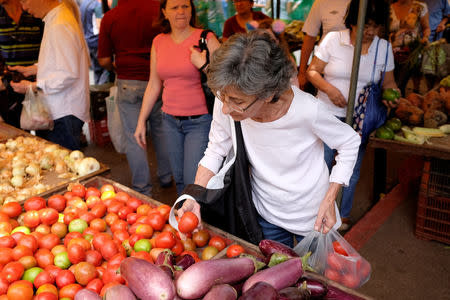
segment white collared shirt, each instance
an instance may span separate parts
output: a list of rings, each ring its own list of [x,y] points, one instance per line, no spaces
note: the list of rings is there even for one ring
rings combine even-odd
[[[271,122],[257,122],[251,119],[241,121],[242,132],[246,150],[250,164],[252,195],[253,201],[258,212],[265,220],[296,234],[305,235],[312,231],[319,207],[329,187],[329,182],[335,182],[347,185],[352,174],[360,143],[360,137],[352,128],[329,113],[315,97],[292,86],[294,97],[287,113],[279,119]],[[222,165],[223,159],[230,151],[233,145],[230,121],[230,116],[222,113],[222,103],[216,99],[208,146],[202,159],[199,164],[207,168],[216,174]],[[339,152],[330,176],[324,158],[324,149],[323,142]],[[335,228],[341,226],[339,211],[336,206],[337,221]]]
[[[73,115],[86,122],[89,121],[89,62],[88,53],[83,35],[76,20],[71,12],[64,4],[60,4],[47,13],[43,20],[45,24],[43,36],[38,60],[37,85],[44,93],[46,102],[49,108],[53,119],[55,120],[68,115]]]
[[[350,30],[346,29],[338,32],[329,32],[318,47],[314,55],[321,60],[327,63],[324,69],[324,79],[338,89],[339,89],[343,96],[348,100],[352,67],[354,48],[350,40]],[[373,40],[366,55],[361,55],[356,94],[358,96],[361,90],[369,83],[371,79],[377,44],[378,39],[377,35]],[[374,82],[379,82],[381,74],[385,67],[385,61],[386,51],[388,51],[388,55],[386,71],[392,71],[394,68],[394,60],[391,46],[387,49],[388,43],[385,39],[380,39],[375,71],[374,78]],[[332,103],[327,94],[319,90],[317,96],[335,116],[346,117],[346,107],[342,108],[337,106]]]

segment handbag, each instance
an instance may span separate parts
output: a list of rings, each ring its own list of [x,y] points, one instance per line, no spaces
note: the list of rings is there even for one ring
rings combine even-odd
[[[23,106],[20,118],[20,127],[25,130],[53,130],[54,122],[51,116],[48,108],[43,100],[44,94],[42,91],[34,92],[30,84],[25,95],[25,99],[22,103]]]
[[[207,223],[250,242],[257,245],[263,238],[262,230],[257,220],[258,215],[252,199],[248,158],[245,149],[240,122],[233,122],[235,129],[234,134],[236,143],[234,157],[230,159],[230,154],[226,159],[223,168],[210,181],[207,188],[194,184],[190,184],[185,187],[182,194],[175,203],[174,206],[180,201],[190,198],[195,200],[201,203],[201,211],[202,219]],[[171,225],[176,228],[176,223],[172,208],[169,220]],[[208,188],[215,180],[218,185],[222,184],[223,188]]]
[[[355,104],[353,116],[353,129],[360,134],[362,144],[366,142],[370,134],[385,123],[387,116],[387,107],[381,102],[382,94],[382,87],[386,70],[386,67],[389,49],[389,43],[386,51],[384,71],[382,73],[380,83],[375,83],[374,80],[378,50],[379,39],[378,38],[371,80],[367,86],[363,88]]]
[[[206,104],[208,111],[208,113],[212,115],[214,106],[215,96],[207,84],[207,77],[205,73],[203,72],[203,68],[207,66],[209,64],[210,60],[210,55],[209,50],[207,46],[207,34],[210,32],[215,33],[211,30],[203,30],[200,37],[198,46],[195,46],[201,51],[205,50],[206,52],[206,61],[205,65],[201,68],[199,69],[200,73],[202,90],[203,90],[205,97]]]

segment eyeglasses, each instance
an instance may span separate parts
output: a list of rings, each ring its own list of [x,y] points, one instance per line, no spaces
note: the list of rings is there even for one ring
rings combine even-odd
[[[225,99],[226,95],[219,92],[219,91],[215,93],[215,94],[218,99],[225,104],[226,104],[233,110],[239,113],[244,113],[255,103],[260,99],[258,98],[257,98],[253,101],[245,108],[243,108],[234,103],[230,101],[226,101]]]

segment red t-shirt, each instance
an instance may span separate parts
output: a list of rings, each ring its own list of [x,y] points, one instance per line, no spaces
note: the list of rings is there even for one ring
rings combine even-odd
[[[118,6],[106,13],[101,22],[98,46],[98,57],[101,58],[115,56],[115,61],[117,69],[117,74],[119,79],[137,80],[148,81],[150,70],[150,55],[151,45],[154,37],[159,34],[159,30],[152,27],[153,21],[157,19],[159,15],[159,1],[155,0],[119,0]]]

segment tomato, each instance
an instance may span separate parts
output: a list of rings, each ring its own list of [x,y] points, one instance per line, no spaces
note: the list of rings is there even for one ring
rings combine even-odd
[[[15,247],[16,243],[15,239],[11,236],[2,236],[4,237],[0,237],[0,247],[12,248]]]
[[[98,276],[98,273],[94,265],[91,264],[87,262],[82,262],[78,264],[77,264],[75,268],[75,275],[76,281],[80,284],[84,286],[86,285],[92,280]]]
[[[12,249],[12,255],[13,259],[17,261],[18,260],[22,257],[25,256],[33,256],[33,253],[31,249],[26,246],[22,245],[18,245]]]
[[[59,299],[66,298],[70,299],[74,299],[74,298],[78,291],[79,291],[84,288],[81,285],[73,283],[74,284],[70,284],[66,285],[60,289],[59,294]]]
[[[134,224],[137,220],[139,216],[137,213],[129,213],[126,218],[126,220],[130,225]]]
[[[335,252],[344,256],[348,256],[348,254],[342,246],[338,241],[334,241],[332,244]]]
[[[79,197],[81,198],[85,197],[86,192],[86,188],[81,184],[73,184],[71,187],[71,191],[74,195]]]
[[[103,260],[101,253],[96,250],[89,250],[87,251],[86,252],[86,256],[85,261],[89,263],[90,263],[96,267],[100,266]]]
[[[106,240],[100,249],[100,252],[106,261],[110,259],[116,254],[120,251],[119,250],[115,242],[111,240]]]
[[[103,286],[103,283],[101,279],[99,278],[94,278],[86,285],[86,289],[88,289],[95,292],[95,293],[100,294],[101,290]]]
[[[93,187],[88,187],[86,190],[85,197],[86,199],[91,196],[95,196],[100,197],[101,195],[101,193],[97,188]]]
[[[137,214],[141,215],[142,216],[146,216],[148,215],[150,210],[152,209],[150,205],[146,204],[142,204],[138,206],[136,210]]]
[[[117,282],[110,282],[106,284],[102,287],[100,294],[100,296],[103,300],[103,298],[105,294],[107,289],[115,285],[121,284]]]
[[[184,213],[180,219],[178,223],[178,228],[180,232],[184,233],[188,233],[193,231],[198,225],[199,221],[196,215],[192,212],[188,211],[189,212]]]
[[[175,244],[171,249],[171,250],[174,254],[176,256],[180,255],[184,250],[184,247],[182,242],[180,241],[182,240],[176,239],[176,243]]]
[[[31,300],[33,297],[33,286],[28,283],[22,280],[15,282],[10,285],[7,292],[8,299],[12,299]]]
[[[105,204],[101,203],[97,204],[95,204],[92,208],[90,212],[95,215],[96,218],[101,218],[106,215],[105,214],[107,210],[107,208]]]
[[[25,271],[22,278],[24,280],[26,280],[34,284],[36,277],[41,273],[45,271],[41,268],[37,267],[34,267],[26,270]],[[49,276],[51,276],[50,274]]]
[[[6,294],[9,286],[9,282],[5,279],[7,278],[1,278],[0,276],[0,295],[2,295]]]
[[[102,279],[102,280],[105,285],[111,282],[125,283],[125,281],[123,277],[119,274],[116,273],[116,270],[108,269],[107,268],[103,274]]]
[[[19,226],[19,222],[15,219],[9,219],[9,223],[12,225],[13,229]]]
[[[36,196],[30,198],[25,201],[24,206],[25,211],[29,211],[33,210],[37,211],[41,209],[46,207],[46,202],[44,198]]]
[[[143,236],[136,234],[132,234],[131,236],[130,234],[129,240],[128,238],[129,242],[129,243],[131,247],[134,247],[135,243],[139,240],[144,238]]]
[[[123,207],[125,207],[125,205],[121,202],[117,200],[113,200],[109,205],[107,203],[108,208],[107,209],[108,213],[113,213],[118,214],[119,210]]]
[[[14,230],[16,230],[18,228],[23,227],[21,226],[18,227],[13,230],[13,233],[11,233],[11,237],[13,237],[16,242],[23,236],[25,235],[25,233],[21,231],[18,231],[14,232]],[[23,228],[25,228],[24,226]]]
[[[44,235],[51,233],[51,227],[49,225],[41,224],[39,225],[35,228],[35,232],[38,232],[43,234]]]
[[[14,218],[18,216],[22,213],[22,209],[21,205],[17,202],[10,202],[3,204],[3,205],[0,210],[0,212],[1,212],[7,215],[11,218]]]
[[[117,214],[113,213],[108,213],[105,218],[105,220],[107,224],[107,225],[111,226],[115,221],[119,220],[119,216],[118,218]]]
[[[125,204],[128,202],[131,197],[126,193],[122,191],[120,191],[116,193],[115,198],[117,200]]]
[[[72,264],[76,264],[82,262],[86,259],[86,252],[84,248],[79,244],[75,243],[70,245],[67,250],[68,256],[69,259]]]
[[[59,253],[63,252],[67,252],[67,247],[62,244],[60,245],[58,245],[52,248],[51,251],[53,255],[57,255]]]
[[[38,241],[45,235],[40,232],[34,231],[29,234],[31,235]]]
[[[42,248],[38,250],[37,250],[34,256],[36,260],[37,265],[42,268],[44,268],[54,263],[54,254],[48,249]]]
[[[227,257],[235,257],[240,255],[240,254],[245,252],[245,250],[241,245],[233,244],[234,245],[230,245],[227,249]]]
[[[95,218],[97,219],[93,219],[90,223],[90,227],[100,232],[102,232],[106,231],[107,226],[106,221],[100,218]]]
[[[118,211],[117,213],[119,218],[123,220],[126,220],[128,215],[129,214],[133,213],[133,209],[127,206],[122,206]]]
[[[167,232],[166,230],[166,232],[162,232],[156,237],[155,242],[157,248],[172,248],[176,243],[176,239],[175,235],[171,232]]]
[[[59,212],[61,212],[65,210],[67,200],[64,196],[57,194],[50,196],[47,201],[47,206],[56,210]]]
[[[88,226],[88,224],[85,220],[79,219],[75,219],[70,222],[68,227],[69,231],[70,232],[74,232],[74,231],[82,233]]]
[[[42,292],[33,299],[36,300],[56,300],[59,298],[56,295],[50,292]]]
[[[4,221],[2,222],[0,222],[0,232],[3,232],[8,234],[11,233],[11,232],[13,228],[10,222]]]
[[[17,245],[22,245],[26,246],[32,250],[33,252],[37,250],[38,246],[38,242],[34,236],[30,235],[24,235],[26,236],[22,236],[17,243]]]
[[[119,241],[122,242],[127,239],[129,238],[129,233],[127,231],[123,230],[118,230],[113,233],[113,237],[114,239]]]
[[[69,270],[61,270],[58,274],[55,281],[58,288],[61,288],[67,285],[75,283],[75,277],[73,273]]]
[[[142,201],[136,198],[132,197],[126,202],[126,204],[127,206],[131,208],[132,208],[133,211],[136,211],[139,206],[142,205]]]
[[[325,271],[324,275],[329,279],[334,281],[339,282],[341,278],[340,273],[337,271],[333,269],[327,268]]]
[[[157,207],[157,210],[167,221],[171,208],[169,205],[163,204]]]
[[[201,255],[203,261],[204,260],[208,260],[212,258],[216,255],[218,254],[219,250],[216,248],[212,246],[208,246],[204,248]]]
[[[25,257],[21,257],[18,261],[19,262],[23,265],[25,270],[33,267],[37,266],[37,261],[34,256],[23,256]]]
[[[339,254],[333,253],[329,253],[327,259],[327,266],[335,270],[339,271],[343,269],[343,262],[341,258],[340,259]]]
[[[56,286],[52,284],[50,284],[46,283],[48,284],[43,284],[37,289],[36,294],[37,295],[41,294],[42,293],[48,293],[48,292],[52,293],[57,296],[58,294],[58,292]]]
[[[162,215],[158,213],[152,213],[148,215],[148,219],[149,225],[151,225],[154,230],[159,231],[164,227],[166,221]]]
[[[86,251],[91,249],[91,245],[89,241],[88,242],[85,238],[81,238],[77,237],[70,240],[67,246],[68,248],[72,246],[70,245],[77,244],[81,245],[84,249]]]
[[[39,211],[40,221],[43,224],[47,225],[51,225],[57,222],[59,218],[59,214],[57,210],[53,208],[44,208]]]
[[[65,212],[64,215],[63,219],[64,223],[64,224],[69,225],[71,221],[77,219],[78,217],[77,213],[73,212]]]
[[[200,230],[194,233],[192,238],[195,243],[198,246],[196,247],[201,247],[205,246],[208,242],[210,237],[209,233],[205,230]]]
[[[70,232],[65,236],[64,240],[64,244],[67,248],[69,242],[70,242],[71,239],[76,238],[83,238],[82,234],[80,232],[74,231],[76,232]]]
[[[65,237],[67,233],[68,229],[67,230],[67,225],[61,222],[56,222],[51,226],[51,230],[50,228],[51,233],[55,234],[61,239]]]
[[[119,253],[115,255],[107,262],[107,269],[117,270],[120,266],[120,263],[127,257],[122,254]]]
[[[50,250],[61,243],[59,236],[53,233],[49,233],[51,234],[44,235],[39,241],[39,247],[42,248]]]
[[[348,273],[350,274],[344,274],[342,277],[340,282],[345,286],[352,289],[356,289],[359,285],[360,283],[360,279],[354,274]]]
[[[95,249],[99,251],[106,241],[107,240],[111,240],[112,238],[109,234],[105,233],[96,233],[98,234],[94,234],[94,236],[92,240],[92,244],[94,248]]]
[[[3,268],[2,273],[5,277],[10,283],[20,279],[25,271],[24,267],[21,263],[17,261],[13,261],[6,264]]]
[[[34,210],[28,210],[24,215],[23,220],[23,224],[29,228],[33,228],[39,225],[40,223],[40,219],[38,211]]]
[[[209,241],[208,245],[214,247],[220,251],[224,249],[226,246],[226,242],[222,237],[218,236],[213,236]]]
[[[56,279],[59,274],[59,273],[62,269],[54,265],[50,265],[46,267],[45,266],[44,271],[50,272],[49,273]]]
[[[80,219],[81,219],[87,222],[88,223],[89,223],[94,219],[96,218],[96,214],[95,216],[92,212],[85,212],[80,214]]]
[[[13,250],[10,248],[3,247],[1,248],[0,249],[0,264],[3,265],[13,260]]]
[[[99,231],[93,228],[89,227],[85,229],[82,234],[84,238],[90,241],[91,240],[87,238],[88,235],[92,236],[90,237],[92,238],[94,234],[99,233]]]
[[[151,238],[154,232],[152,226],[151,226],[147,224],[138,224],[136,227],[135,235],[136,234],[143,236],[145,238]]]
[[[121,230],[128,231],[128,223],[126,221],[118,219],[119,220],[114,221],[114,223],[112,223],[111,228],[110,228],[112,232],[114,232],[118,230]]]
[[[68,257],[68,253],[66,252],[62,252],[55,255],[54,260],[54,265],[62,269],[66,269],[70,267],[71,265],[70,261]]]

